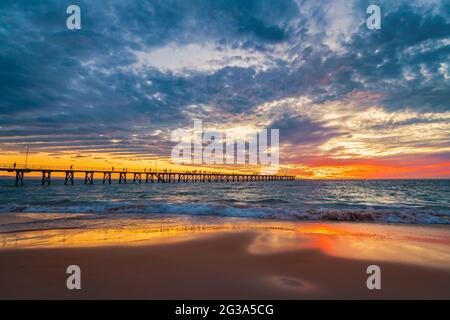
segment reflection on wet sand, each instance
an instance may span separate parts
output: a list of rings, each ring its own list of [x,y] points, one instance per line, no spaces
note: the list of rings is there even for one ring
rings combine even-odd
[[[1,249],[0,298],[73,298],[200,299],[237,299],[398,298],[450,298],[450,228],[446,226],[413,226],[364,224],[287,222],[223,218],[190,220],[172,217],[168,219],[129,221],[107,227],[109,223],[99,223],[102,227],[63,229],[43,229],[44,224],[39,225],[40,230],[24,230],[20,232],[0,232]],[[90,289],[76,294],[65,289],[59,283],[65,283],[65,269],[73,263],[82,267],[85,287]],[[383,290],[375,293],[366,288],[366,268],[372,264],[381,265],[383,277]]]
[[[247,249],[251,254],[263,254],[295,250],[317,249],[327,255],[352,259],[396,262],[433,267],[450,270],[450,228],[446,226],[416,226],[338,223],[301,223],[239,219],[214,219],[205,223],[199,223],[182,218],[178,220],[173,218],[153,221],[134,221],[128,224],[124,222],[119,226],[88,229],[67,229],[33,230],[18,232],[0,233],[0,244],[2,249],[53,248],[141,245],[180,242],[194,239],[201,236],[233,231],[253,231],[256,236]]]
[[[85,230],[73,229],[51,230],[41,230],[27,231],[0,235],[0,242],[4,248],[13,248],[17,249],[26,248],[48,248],[71,247],[84,247],[114,245],[135,245],[155,243],[184,241],[193,238],[201,233],[210,233],[216,231],[222,231],[236,229],[231,225],[210,226],[204,225],[197,225],[195,226],[175,226],[155,227],[149,226],[139,229],[91,229]]]
[[[336,223],[301,223],[296,226],[294,230],[281,232],[277,230],[273,230],[269,233],[259,235],[250,248],[252,252],[257,253],[303,249],[318,249],[326,255],[352,259],[394,262],[426,266],[450,270],[450,228],[446,226],[414,226],[392,225]]]

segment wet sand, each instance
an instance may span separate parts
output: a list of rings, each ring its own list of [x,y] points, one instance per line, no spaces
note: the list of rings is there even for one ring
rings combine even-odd
[[[391,226],[362,224],[304,223],[261,222],[251,224],[241,221],[239,227],[222,230],[217,226],[205,232],[184,231],[182,235],[169,233],[156,241],[134,241],[125,237],[126,231],[122,230],[122,242],[94,241],[88,245],[74,242],[46,245],[11,246],[0,250],[0,299],[285,299],[450,299],[450,227]],[[81,266],[82,289],[70,291],[66,287],[66,267],[73,264]],[[373,264],[380,265],[382,290],[368,290],[366,286],[366,268]]]

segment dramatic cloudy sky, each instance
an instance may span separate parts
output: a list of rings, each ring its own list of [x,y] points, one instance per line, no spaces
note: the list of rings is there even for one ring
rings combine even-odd
[[[284,170],[305,177],[357,177],[380,178],[450,177],[450,1],[435,0],[334,0],[159,0],[51,1],[1,0],[0,6],[0,162],[13,161],[28,145],[33,155],[44,161],[94,159],[100,162],[147,161],[155,155],[168,156],[173,145],[169,136],[174,129],[192,127],[195,119],[203,120],[205,127],[246,129],[261,127],[280,128],[281,160]],[[381,30],[368,30],[366,26],[366,9],[371,4],[380,5],[383,14]],[[74,31],[66,29],[66,7],[74,3],[81,7],[82,29]]]

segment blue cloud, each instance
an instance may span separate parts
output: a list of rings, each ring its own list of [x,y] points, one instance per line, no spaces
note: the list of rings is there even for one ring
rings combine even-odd
[[[3,0],[0,5],[0,149],[7,138],[9,149],[12,142],[42,142],[41,149],[58,146],[62,150],[102,148],[108,150],[141,153],[143,140],[131,137],[136,134],[147,141],[146,145],[161,143],[162,135],[152,139],[147,136],[156,129],[167,130],[189,125],[192,119],[185,111],[188,106],[197,104],[215,106],[231,117],[247,115],[256,105],[288,97],[306,96],[316,103],[343,99],[353,91],[368,91],[380,94],[380,103],[387,109],[396,110],[404,108],[441,112],[450,110],[450,84],[442,65],[449,64],[450,46],[449,4],[445,2],[419,3],[380,1],[384,15],[380,31],[370,31],[365,28],[365,10],[369,1],[355,1],[350,24],[355,26],[354,30],[333,39],[341,50],[335,50],[326,44],[330,39],[330,23],[327,9],[332,1],[254,0],[200,0],[134,1],[130,3],[117,0],[103,1],[77,1],[82,9],[82,31],[70,31],[65,28],[65,9],[68,4],[60,1],[19,1]],[[147,52],[173,44],[181,46],[195,43],[215,46],[218,51],[232,49],[244,52],[238,59],[245,61],[247,52],[263,57],[271,63],[267,69],[259,70],[253,65],[246,66],[226,65],[211,72],[188,71],[185,75],[150,67],[137,71],[132,68],[137,62],[135,51]],[[274,124],[284,126],[290,139],[298,144],[294,133],[297,128],[312,131],[307,140],[322,141],[340,133],[303,120],[274,119]],[[167,141],[158,151],[165,151],[171,144]]]

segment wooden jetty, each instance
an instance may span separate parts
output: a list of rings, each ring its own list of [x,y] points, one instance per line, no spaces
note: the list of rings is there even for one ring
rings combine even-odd
[[[6,172],[15,173],[15,186],[24,186],[24,178],[26,173],[37,172],[41,174],[41,185],[51,185],[51,177],[53,173],[60,173],[65,175],[64,185],[73,185],[75,181],[75,174],[80,175],[84,178],[84,184],[94,184],[94,175],[102,177],[102,184],[112,184],[114,176],[119,184],[136,183],[166,183],[197,182],[239,182],[262,181],[290,181],[295,180],[295,176],[283,175],[266,175],[252,174],[230,173],[211,173],[194,171],[176,172],[167,171],[167,170],[155,172],[148,170],[131,170],[123,169],[119,170],[113,167],[109,169],[95,168],[75,168],[71,166],[66,168],[58,167],[32,166],[23,167],[12,165],[0,165],[0,172]]]

